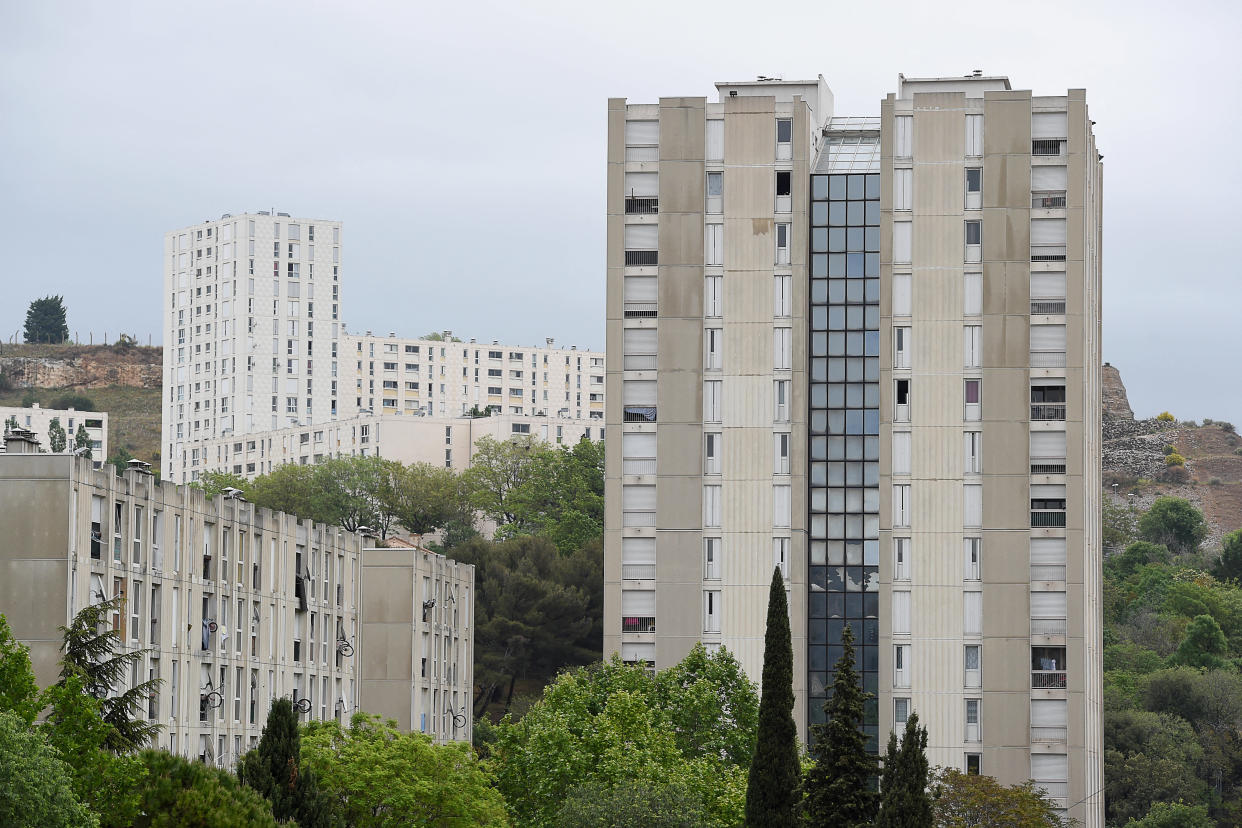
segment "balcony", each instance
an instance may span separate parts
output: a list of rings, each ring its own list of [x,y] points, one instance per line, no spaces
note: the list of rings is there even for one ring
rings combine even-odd
[[[656,422],[657,414],[657,410],[655,406],[640,406],[628,405],[623,407],[623,422],[652,423]]]
[[[1064,528],[1066,525],[1066,512],[1063,510],[1032,510],[1030,514],[1031,524],[1031,528]]]
[[[1030,465],[1030,474],[1035,475],[1061,475],[1066,473],[1066,463],[1064,458],[1032,458]]]
[[[1030,304],[1030,311],[1031,315],[1064,315],[1066,311],[1066,303],[1065,299],[1053,300],[1039,299],[1041,300],[1032,300]]]
[[[1065,403],[1033,403],[1030,407],[1030,419],[1033,421],[1064,421],[1066,418],[1066,407]]]
[[[623,512],[623,527],[631,528],[634,527],[654,527],[656,524],[656,514],[653,509],[652,511],[627,511]]]
[[[627,196],[625,199],[625,214],[630,215],[646,215],[658,213],[658,197],[652,196]]]
[[[631,616],[622,618],[622,633],[654,633],[656,630],[656,621],[655,617],[636,617]]]
[[[1053,209],[1066,208],[1066,193],[1063,189],[1059,191],[1033,191],[1032,194],[1031,204],[1032,208]]]
[[[655,318],[657,315],[657,302],[627,302],[624,303],[624,318]]]
[[[655,370],[657,366],[657,354],[625,354],[623,357],[623,370]]]
[[[1032,582],[1038,582],[1051,581],[1053,582],[1064,581],[1066,576],[1066,567],[1063,565],[1039,564],[1032,564],[1030,570],[1030,578]]]
[[[626,267],[658,266],[658,250],[626,250],[624,263]]]
[[[1030,364],[1032,368],[1062,368],[1066,367],[1066,355],[1064,351],[1034,351],[1030,353]]]
[[[1066,245],[1059,245],[1042,244],[1038,245],[1031,245],[1030,252],[1031,262],[1043,262],[1047,261],[1058,262],[1062,262],[1066,261]],[[627,250],[627,258],[629,253]]]
[[[653,580],[656,575],[656,566],[654,563],[644,564],[635,564],[622,564],[622,578],[626,580]]]
[[[1031,676],[1032,680],[1032,689],[1057,689],[1061,690],[1066,689],[1067,685],[1066,680],[1066,672],[1063,670],[1039,670],[1032,672]]]
[[[1032,139],[1032,155],[1037,156],[1059,156],[1065,154],[1067,141],[1064,139]]]
[[[1042,619],[1031,619],[1031,634],[1035,636],[1062,636],[1066,635],[1067,625],[1066,619],[1062,618],[1040,618]]]
[[[1067,740],[1067,726],[1031,726],[1031,741],[1045,743],[1065,743]]]
[[[1064,781],[1035,781],[1035,787],[1044,791],[1046,795],[1052,802],[1055,807],[1065,809],[1068,798],[1068,782]]]
[[[652,475],[656,473],[656,458],[623,458],[623,475]]]

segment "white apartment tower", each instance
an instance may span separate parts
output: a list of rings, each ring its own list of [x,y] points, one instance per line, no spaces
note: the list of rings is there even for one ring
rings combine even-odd
[[[1100,323],[1102,170],[1082,89],[1047,97],[1012,89],[1007,77],[900,79],[873,117],[838,117],[823,81],[718,83],[718,100],[674,97],[648,105],[609,100],[605,650],[660,667],[677,662],[695,642],[728,647],[759,680],[768,589],[774,566],[786,573],[793,624],[796,714],[803,729],[821,719],[844,628],[853,628],[864,689],[877,697],[864,726],[874,748],[914,710],[929,730],[929,761],[1016,782],[1033,779],[1085,826],[1102,826],[1100,551]]]
[[[183,483],[195,478],[206,462],[200,440],[294,425],[308,425],[335,419],[338,411],[337,356],[340,328],[341,223],[333,221],[295,218],[271,211],[230,215],[164,234],[164,378],[162,470],[167,479]]]

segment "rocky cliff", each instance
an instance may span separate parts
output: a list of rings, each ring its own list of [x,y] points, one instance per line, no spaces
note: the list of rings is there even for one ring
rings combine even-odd
[[[162,382],[162,348],[133,346],[126,348],[111,346],[39,346],[9,345],[0,350],[0,371],[13,387],[41,389],[92,389],[117,386],[159,390]]]
[[[1122,381],[1118,369],[1109,363],[1102,365],[1101,374],[1102,398],[1105,419],[1112,418],[1133,420],[1134,416],[1129,404],[1126,389]]]

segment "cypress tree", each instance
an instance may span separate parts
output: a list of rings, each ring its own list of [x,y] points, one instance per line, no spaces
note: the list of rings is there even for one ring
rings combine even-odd
[[[320,794],[314,772],[300,768],[300,737],[298,717],[289,698],[280,698],[272,704],[258,747],[248,752],[239,764],[237,771],[240,781],[270,801],[275,819],[282,823],[292,819],[302,828],[323,828],[332,824],[330,804],[326,796]]]
[[[751,828],[782,828],[796,822],[800,766],[797,743],[797,732],[792,713],[794,704],[792,682],[793,657],[786,595],[780,568],[775,568],[770,589],[756,748],[750,766],[746,803],[746,827]]]
[[[847,623],[842,638],[844,651],[837,663],[831,696],[824,706],[828,722],[811,726],[813,742],[810,752],[814,762],[804,781],[805,800],[803,812],[808,825],[838,828],[861,828],[872,825],[878,810],[878,797],[872,786],[872,777],[876,771],[876,759],[867,751],[867,740],[861,729],[867,694],[862,691],[855,661],[853,632]]]
[[[906,723],[902,741],[898,747],[895,733],[890,735],[881,782],[881,797],[880,814],[876,824],[881,828],[933,828],[932,800],[928,790],[929,765],[926,756],[927,730],[919,725],[917,714],[911,713]]]

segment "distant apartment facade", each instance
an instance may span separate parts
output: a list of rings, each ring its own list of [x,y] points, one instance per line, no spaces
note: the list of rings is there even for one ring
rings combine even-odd
[[[364,549],[364,537],[222,496],[207,500],[198,489],[158,482],[136,462],[121,474],[93,470],[85,459],[35,453],[28,442],[17,439],[0,459],[0,531],[9,541],[0,551],[0,606],[18,638],[28,645],[39,685],[54,683],[59,670],[60,627],[87,605],[121,595],[125,606],[109,620],[127,648],[150,650],[126,681],[126,687],[154,677],[163,681],[144,712],[162,726],[159,747],[226,767],[258,742],[272,699],[290,697],[308,719],[345,721],[358,708],[396,719],[441,741],[470,739],[472,720],[468,699],[471,685],[473,568],[418,550]],[[411,590],[451,612],[400,608]],[[376,616],[383,622],[369,640],[362,628]],[[389,648],[397,639],[412,642],[407,655]],[[413,662],[422,654],[429,668]]]
[[[57,419],[66,434],[66,451],[74,451],[76,434],[79,427],[84,427],[90,439],[91,455],[95,468],[99,468],[108,456],[108,412],[80,411],[71,408],[62,410],[41,408],[37,403],[29,407],[0,407],[0,421],[6,424],[16,420],[18,426],[31,432],[38,441],[42,450],[51,451],[48,429],[53,419]],[[4,450],[0,440],[0,451]]]
[[[1007,78],[975,76],[901,80],[874,117],[837,117],[825,81],[717,83],[718,99],[671,97],[650,105],[609,100],[605,650],[660,667],[677,662],[695,642],[728,647],[757,681],[760,674],[768,587],[774,566],[785,573],[793,621],[796,705],[804,736],[821,713],[846,624],[854,630],[864,688],[878,697],[863,726],[874,747],[914,710],[929,729],[929,760],[1013,782],[1033,778],[1086,826],[1102,825],[1099,436],[1101,166],[1082,89],[1047,98],[1011,89]]]

